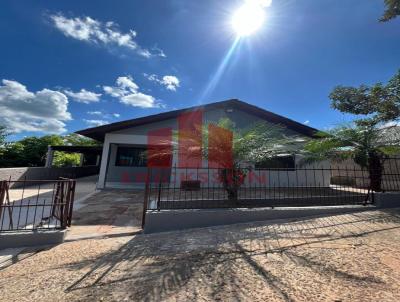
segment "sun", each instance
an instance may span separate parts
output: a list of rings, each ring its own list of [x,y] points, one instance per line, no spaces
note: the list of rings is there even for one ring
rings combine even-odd
[[[246,3],[238,9],[232,16],[232,26],[234,30],[239,37],[248,36],[254,33],[261,28],[264,23],[265,19],[265,11],[263,7],[259,5],[257,5],[250,3]]]

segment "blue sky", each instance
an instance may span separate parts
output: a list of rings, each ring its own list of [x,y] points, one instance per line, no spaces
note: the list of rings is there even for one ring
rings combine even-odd
[[[16,133],[10,138],[17,139],[27,135],[42,135],[48,133],[68,133],[94,125],[132,118],[190,106],[233,98],[237,98],[317,128],[323,129],[352,118],[330,109],[329,93],[335,85],[356,85],[388,80],[400,67],[400,18],[383,24],[377,21],[384,9],[382,0],[273,0],[271,5],[265,9],[266,20],[261,29],[253,35],[241,38],[223,68],[217,71],[237,37],[230,22],[233,13],[245,0],[195,0],[97,1],[4,1],[0,2],[0,109],[0,121]]]

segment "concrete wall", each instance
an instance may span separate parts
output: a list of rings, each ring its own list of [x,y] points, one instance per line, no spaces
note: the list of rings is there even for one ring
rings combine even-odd
[[[41,167],[32,167],[10,168],[0,168],[0,180],[9,180],[11,176],[11,180],[55,180],[61,177],[72,178],[76,178],[88,176],[97,174],[100,171],[98,166],[86,166],[82,167],[65,167],[61,168],[53,167],[49,168]],[[12,187],[16,187],[19,185],[15,185]]]
[[[178,210],[148,211],[146,214],[144,230],[145,233],[150,233],[180,230],[191,228],[208,227],[213,226],[262,221],[281,219],[292,219],[306,217],[326,215],[330,215],[359,212],[373,209],[375,207],[369,206],[326,206],[322,207],[299,207],[281,208],[233,209],[218,209],[196,210]]]
[[[395,208],[400,207],[400,192],[388,192],[384,193],[374,193],[374,202],[377,207],[382,208]]]
[[[117,167],[115,164],[117,145],[129,145],[134,146],[147,145],[147,133],[152,130],[156,130],[162,128],[171,128],[175,133],[178,129],[178,124],[176,118],[149,124],[108,133],[106,134],[104,143],[99,177],[98,188],[120,188],[143,187],[145,181],[136,180],[135,175],[144,175],[146,172],[146,168],[140,167]],[[222,118],[227,117],[233,121],[237,127],[242,128],[249,127],[255,123],[263,120],[240,110],[236,110],[229,112],[223,109],[214,109],[203,113],[203,123],[217,122]],[[288,175],[285,171],[274,173],[268,176],[272,183],[280,181],[284,186],[284,182]],[[288,185],[293,184],[297,181],[295,173],[289,173]],[[174,149],[172,165],[174,166],[177,162],[177,150]],[[289,129],[285,129],[286,135],[297,135],[297,133]],[[313,175],[309,174],[308,182],[303,185],[309,185]],[[327,183],[329,176],[325,182],[320,178],[321,185]],[[205,159],[203,165],[207,166]],[[176,182],[180,182],[179,179],[175,179]],[[129,181],[126,181],[128,176]],[[142,178],[139,176],[138,179]]]
[[[364,169],[364,170],[351,159],[340,162],[336,162],[332,163],[332,175],[336,180],[349,181],[355,184],[353,185],[360,188],[367,188],[369,185],[369,172]],[[400,155],[391,159],[385,160],[383,163],[384,170],[382,180],[382,189],[386,191],[400,191]]]

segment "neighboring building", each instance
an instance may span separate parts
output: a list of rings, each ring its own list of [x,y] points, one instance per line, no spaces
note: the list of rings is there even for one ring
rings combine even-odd
[[[289,119],[244,102],[234,99],[169,112],[123,121],[79,131],[77,133],[96,140],[104,142],[98,184],[98,188],[118,188],[143,186],[145,180],[139,175],[145,175],[147,170],[147,160],[146,156],[149,143],[149,133],[157,133],[158,129],[171,129],[175,133],[179,128],[179,118],[191,112],[201,111],[203,123],[217,122],[222,118],[227,117],[231,120],[240,128],[248,127],[258,121],[263,121],[284,126],[288,136],[294,136],[313,137],[317,130],[306,125]],[[276,168],[294,168],[299,159],[295,157],[279,158],[274,164]],[[174,150],[171,164],[172,168],[178,161],[178,153]]]

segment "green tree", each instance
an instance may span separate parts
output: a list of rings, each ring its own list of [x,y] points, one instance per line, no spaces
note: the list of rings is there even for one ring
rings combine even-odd
[[[76,134],[70,134],[65,136],[55,135],[48,135],[40,137],[33,136],[24,138],[18,141],[5,144],[0,150],[2,155],[0,158],[0,167],[8,167],[41,166],[45,164],[46,157],[49,145],[65,145],[92,146],[100,144],[93,140],[85,138]],[[78,154],[70,154],[62,152],[56,152],[54,159],[55,166],[71,166],[79,164],[80,158]]]
[[[0,126],[0,149],[5,143],[7,135],[8,137],[8,132],[6,127],[1,125]]]
[[[69,167],[78,166],[80,162],[80,154],[76,153],[68,153],[56,151],[54,155],[53,164],[53,166],[58,167]]]
[[[293,154],[302,149],[307,140],[306,138],[294,135],[288,135],[285,127],[281,125],[272,124],[264,122],[259,122],[243,129],[236,126],[234,122],[228,118],[224,118],[215,123],[209,123],[204,125],[201,130],[203,134],[203,141],[202,152],[204,158],[210,160],[209,153],[220,154],[218,157],[218,173],[219,179],[227,193],[229,200],[237,201],[239,188],[244,182],[247,175],[252,169],[256,163],[260,163],[272,158]],[[191,132],[185,133],[181,133],[174,132],[172,144],[177,148],[178,136],[180,140],[185,140],[189,146],[192,139],[193,141],[193,146],[197,146],[197,136],[193,136]],[[213,126],[227,130],[228,135],[220,134],[222,135],[209,136],[209,126]],[[158,148],[158,153],[153,155],[155,158],[170,157],[170,148]],[[232,161],[227,159],[226,154],[227,148],[232,142]],[[197,156],[199,150],[194,148],[188,148],[187,153],[189,156],[192,154]],[[160,142],[160,145],[170,146],[171,142],[166,140],[165,142]]]
[[[8,161],[7,166],[29,166],[42,166],[44,165],[49,144],[50,145],[60,145],[64,143],[61,137],[57,135],[47,135],[42,137],[28,137],[21,139],[22,140],[7,145],[5,155],[5,160]]]
[[[49,145],[62,145],[63,141],[61,137],[57,135],[47,135],[42,137],[29,137],[22,139],[19,143],[23,145],[23,149],[24,151],[22,155],[22,161],[24,162],[24,166],[43,166],[45,163],[47,151]]]
[[[72,133],[62,137],[63,139],[63,145],[80,146],[99,146],[102,144],[101,143],[97,141],[83,136],[78,134]]]
[[[400,116],[400,70],[385,84],[379,83],[372,85],[362,85],[358,87],[338,86],[333,89],[329,96],[332,101],[331,106],[335,109],[345,113],[349,113],[367,118],[376,124],[397,120]]]
[[[314,140],[307,143],[305,147],[306,161],[319,161],[329,159],[336,161],[341,161],[349,158],[353,159],[355,163],[368,170],[369,174],[371,190],[378,192],[381,191],[383,164],[385,157],[400,153],[400,137],[396,132],[398,131],[395,126],[383,128],[376,127],[374,124],[370,124],[358,121],[351,125],[346,125],[338,127],[324,133],[319,133],[320,139]]]
[[[308,160],[321,160],[329,158],[336,160],[351,158],[363,168],[368,169],[370,177],[370,185],[372,190],[377,191],[381,191],[383,162],[386,157],[400,152],[400,139],[399,130],[397,123],[400,117],[400,71],[385,84],[379,83],[370,86],[364,85],[357,87],[350,87],[338,86],[334,88],[330,95],[331,103],[331,107],[344,113],[349,113],[360,117],[355,120],[353,124],[341,126],[320,135],[320,139],[308,143],[305,148]]]
[[[390,20],[400,15],[400,0],[384,0],[385,7],[386,7],[385,11],[383,15],[380,19],[381,22],[385,22]]]
[[[285,155],[293,154],[306,142],[305,138],[293,135],[288,136],[284,126],[272,124],[264,122],[259,122],[243,129],[236,126],[234,122],[227,118],[223,118],[215,125],[228,130],[232,133],[232,153],[233,161],[232,166],[221,164],[222,168],[218,170],[220,180],[228,194],[230,200],[238,200],[238,190],[243,183],[247,175],[256,163],[260,163],[266,160]],[[225,152],[227,141],[223,135],[213,136],[214,142],[211,143],[208,131],[208,126],[203,132],[205,137],[204,141],[206,145],[203,149],[205,157],[208,158],[208,152],[221,153]],[[225,157],[222,153],[221,159]]]

